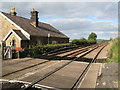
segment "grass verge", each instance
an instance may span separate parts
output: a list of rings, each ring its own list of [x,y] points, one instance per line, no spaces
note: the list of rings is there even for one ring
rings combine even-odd
[[[112,45],[110,47],[108,55],[110,57],[105,61],[108,62],[114,62],[112,61],[116,62],[120,62],[120,56],[118,55],[120,51],[120,47],[119,49],[120,45],[120,38],[117,38],[111,41]]]

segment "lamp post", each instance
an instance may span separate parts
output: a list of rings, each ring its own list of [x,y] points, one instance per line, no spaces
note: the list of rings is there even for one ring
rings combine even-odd
[[[50,44],[50,39],[49,41],[50,37],[50,34],[48,32],[48,44]]]

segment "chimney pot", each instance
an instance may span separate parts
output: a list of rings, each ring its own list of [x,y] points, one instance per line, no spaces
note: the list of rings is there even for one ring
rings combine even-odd
[[[10,13],[11,15],[15,15],[15,17],[17,13],[15,12],[15,8],[11,8],[11,12]]]
[[[36,11],[34,10],[36,9],[32,8],[32,12]]]

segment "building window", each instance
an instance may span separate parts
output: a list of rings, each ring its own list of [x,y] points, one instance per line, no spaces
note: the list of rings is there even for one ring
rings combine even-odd
[[[12,46],[15,47],[16,47],[16,41],[14,40],[12,40]]]
[[[11,43],[10,41],[10,45],[11,47]]]

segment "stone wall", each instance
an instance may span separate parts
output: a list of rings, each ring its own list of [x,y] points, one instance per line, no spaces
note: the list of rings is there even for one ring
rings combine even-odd
[[[2,38],[1,36],[0,41],[8,34],[11,29],[15,29],[18,30],[18,28],[16,27],[7,20],[7,19],[0,15],[0,32],[2,35],[1,34]]]

